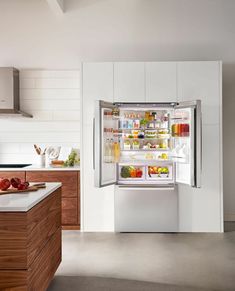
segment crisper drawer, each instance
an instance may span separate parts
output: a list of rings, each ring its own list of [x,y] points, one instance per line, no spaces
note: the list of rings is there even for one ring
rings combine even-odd
[[[151,180],[160,181],[173,180],[173,165],[159,165],[156,164],[152,165],[146,166],[146,180],[151,181]]]
[[[134,185],[134,184],[138,185],[147,184],[164,184],[173,183],[174,179],[173,180],[174,175],[173,170],[174,172],[174,168],[172,163],[168,163],[164,164],[162,163],[158,163],[157,161],[147,165],[137,165],[139,164],[131,165],[119,165],[118,178],[118,184],[130,184]]]
[[[145,166],[141,165],[119,165],[119,180],[122,181],[141,181],[145,180]]]

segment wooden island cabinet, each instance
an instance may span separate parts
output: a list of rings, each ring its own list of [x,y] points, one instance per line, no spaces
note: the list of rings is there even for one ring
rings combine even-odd
[[[62,182],[62,229],[80,229],[80,171],[67,171],[69,170],[64,171],[60,170],[60,171],[52,170],[48,171],[45,170],[41,171],[26,171],[26,180],[34,182]]]
[[[25,168],[24,170],[18,171],[9,171],[5,170],[0,172],[0,177],[7,178],[18,177],[23,180],[26,180],[30,182],[62,182],[62,210],[61,214],[62,218],[62,229],[80,229],[80,170],[76,169],[77,170],[49,169],[32,169],[32,170]]]
[[[11,291],[46,291],[61,261],[61,183],[48,183],[45,189],[41,189],[36,192],[28,192],[24,194],[14,194],[0,195],[0,290]]]

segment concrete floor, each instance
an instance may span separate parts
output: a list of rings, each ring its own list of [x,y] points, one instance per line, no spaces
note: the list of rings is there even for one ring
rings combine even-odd
[[[167,286],[177,286],[182,289],[147,289],[147,287],[140,289],[136,288],[127,290],[195,290],[190,288],[195,288],[213,290],[235,290],[235,232],[230,232],[223,234],[148,234],[82,233],[74,231],[63,231],[63,261],[58,270],[56,275],[61,276],[94,277],[123,279],[150,282],[160,284]],[[56,287],[55,282],[60,281],[62,278],[56,278],[50,290],[63,290]],[[93,287],[86,289],[77,288],[77,290],[101,290],[96,283],[97,289]],[[103,288],[103,290],[120,290],[114,288],[108,289]],[[75,284],[81,284],[81,280]],[[125,289],[119,288],[124,291]]]

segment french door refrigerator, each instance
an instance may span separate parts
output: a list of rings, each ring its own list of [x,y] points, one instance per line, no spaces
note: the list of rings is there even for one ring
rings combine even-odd
[[[120,231],[177,231],[177,212],[167,208],[167,204],[162,204],[161,211],[164,215],[159,217],[155,213],[160,212],[159,208],[161,197],[167,197],[167,193],[177,193],[177,184],[184,184],[198,189],[201,185],[201,100],[166,103],[112,103],[99,100],[95,104],[95,109],[93,145],[93,166],[95,173],[95,186],[101,188],[115,183],[118,188],[115,198],[115,230]],[[166,218],[164,224],[164,216],[170,215],[171,210],[174,214],[171,220]],[[132,206],[139,200],[139,206]],[[174,203],[177,209],[177,198]],[[159,222],[156,220],[161,220],[159,228]],[[142,216],[142,220],[137,219]]]

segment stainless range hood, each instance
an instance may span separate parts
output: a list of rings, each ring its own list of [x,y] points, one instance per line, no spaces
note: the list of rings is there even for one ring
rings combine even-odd
[[[12,67],[1,67],[0,70],[0,117],[16,117],[20,116],[27,117],[33,117],[32,115],[21,111],[20,108],[19,84],[19,70],[16,69]]]

